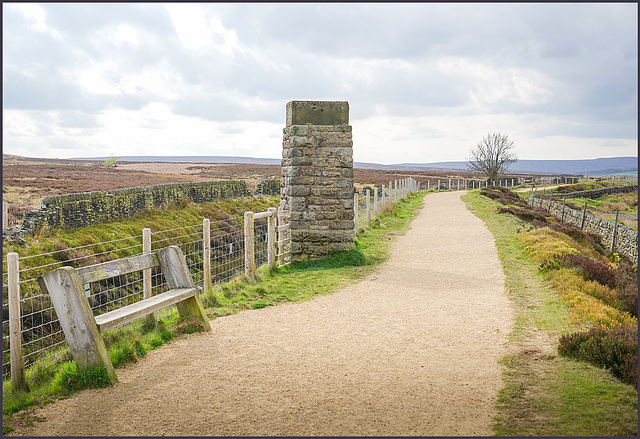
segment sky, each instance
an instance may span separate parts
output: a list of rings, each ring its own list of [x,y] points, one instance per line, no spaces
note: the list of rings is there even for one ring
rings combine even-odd
[[[470,150],[490,131],[508,135],[520,159],[583,159],[638,155],[638,12],[636,3],[194,3],[43,4],[31,3],[3,3],[3,153],[25,156],[59,158],[140,155],[210,155],[281,158],[287,101],[298,100],[349,102],[355,161],[389,164],[468,160]]]

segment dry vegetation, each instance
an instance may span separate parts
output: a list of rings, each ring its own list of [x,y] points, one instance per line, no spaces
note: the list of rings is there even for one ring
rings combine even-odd
[[[281,167],[277,165],[245,164],[185,163],[151,162],[117,162],[116,167],[105,167],[101,161],[93,161],[29,158],[7,155],[3,155],[3,195],[5,200],[13,203],[38,205],[43,196],[83,192],[117,189],[168,183],[235,179],[246,180],[250,190],[254,190],[259,181],[266,178],[280,178]],[[427,171],[366,169],[356,168],[354,172],[355,187],[360,191],[365,185],[372,186],[388,185],[389,181],[412,177],[425,186],[428,180],[433,187],[440,178],[445,183],[449,177],[454,180],[474,177],[473,173],[462,171],[431,170]]]

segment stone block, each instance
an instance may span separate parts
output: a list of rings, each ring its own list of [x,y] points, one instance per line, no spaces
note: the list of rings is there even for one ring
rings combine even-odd
[[[345,101],[292,101],[286,104],[286,126],[289,127],[295,125],[349,125],[349,104]]]
[[[290,159],[291,161],[290,165],[293,166],[313,166],[315,161],[311,158],[307,157],[294,157]]]
[[[313,147],[317,141],[317,139],[313,137],[292,136],[289,141],[289,148],[304,148]]]

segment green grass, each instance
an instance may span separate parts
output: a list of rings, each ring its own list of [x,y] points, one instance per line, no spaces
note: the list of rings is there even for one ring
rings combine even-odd
[[[243,310],[258,309],[284,302],[295,302],[313,299],[317,296],[329,294],[351,283],[356,282],[375,269],[376,265],[389,258],[393,236],[404,234],[427,193],[417,193],[405,198],[370,223],[368,229],[358,232],[354,249],[332,255],[323,259],[274,268],[263,267],[258,270],[255,281],[249,281],[242,276],[213,288],[200,295],[208,315],[213,318],[236,313]],[[30,375],[30,392],[12,391],[10,382],[3,383],[3,433],[12,431],[11,424],[21,417],[20,411],[30,407],[44,404],[67,396],[83,388],[98,387],[105,384],[100,371],[92,371],[89,376],[80,376],[74,362],[64,362],[44,367]],[[148,322],[137,328],[124,327],[108,331],[103,335],[114,367],[121,367],[142,357],[149,351],[159,347],[175,338],[202,329],[190,321],[180,321],[174,308],[158,323]],[[171,223],[163,223],[160,228],[171,227]],[[182,214],[176,213],[173,218],[185,218]],[[149,219],[145,214],[137,219]],[[159,214],[151,212],[152,219]],[[251,206],[243,206],[240,210]]]
[[[42,364],[28,375],[30,391],[12,391],[10,382],[3,382],[3,434],[12,431],[11,423],[22,417],[19,412],[30,407],[42,405],[58,399],[63,399],[76,392],[83,389],[104,387],[111,384],[104,368],[92,368],[80,371],[74,361],[65,361],[55,364]],[[181,331],[180,322],[177,316],[177,312],[174,310],[166,314],[164,320],[159,320],[152,325],[147,324],[132,329],[130,325],[108,331],[104,335],[104,339],[107,346],[109,356],[115,368],[121,367],[142,357],[148,352],[162,346],[186,331]]]
[[[141,253],[141,236],[143,228],[150,228],[154,234],[165,231],[154,236],[154,240],[163,240],[164,245],[176,244],[184,241],[184,226],[195,226],[194,231],[201,227],[204,218],[210,218],[213,238],[216,233],[218,221],[230,221],[229,218],[240,217],[234,226],[238,230],[242,230],[242,216],[244,211],[260,212],[279,204],[279,197],[266,197],[262,199],[245,197],[241,198],[219,200],[215,202],[198,204],[186,202],[179,206],[170,206],[165,209],[153,209],[148,212],[138,214],[131,218],[69,230],[43,228],[34,236],[24,236],[27,246],[3,240],[3,256],[12,251],[19,254],[21,271],[29,269],[30,277],[34,278],[51,269],[50,265],[78,257],[83,266]],[[6,269],[5,260],[2,269]],[[193,240],[188,235],[186,240]]]
[[[556,294],[554,288],[539,269],[539,263],[530,258],[518,239],[519,235],[532,229],[531,225],[511,215],[497,213],[502,205],[480,195],[478,191],[470,191],[463,199],[472,212],[482,219],[493,234],[506,277],[506,286],[515,314],[515,327],[509,338],[508,355],[502,359],[504,386],[499,395],[494,430],[498,436],[612,436],[637,434],[637,391],[634,387],[618,381],[608,371],[557,355],[558,337],[584,328],[576,325],[569,316],[569,308]]]
[[[376,265],[390,257],[390,245],[393,237],[404,233],[426,193],[419,193],[403,199],[392,208],[384,212],[370,223],[368,228],[359,232],[356,238],[354,249],[334,254],[319,260],[302,262],[277,268],[264,267],[258,271],[255,283],[240,277],[231,282],[215,286],[201,295],[203,303],[209,315],[215,317],[233,314],[246,309],[253,309],[276,305],[283,302],[295,302],[308,300],[320,295],[328,294],[351,283],[360,280],[374,269]]]

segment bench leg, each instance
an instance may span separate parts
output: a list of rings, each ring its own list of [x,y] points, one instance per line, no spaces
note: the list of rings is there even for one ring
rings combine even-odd
[[[179,247],[174,245],[159,249],[156,253],[169,288],[196,288],[186,262],[186,259]],[[200,319],[204,322],[207,331],[211,330],[207,315],[197,293],[192,297],[178,303],[177,307],[180,317],[194,317]]]
[[[42,290],[49,292],[54,307],[74,359],[79,368],[84,369],[95,366],[104,366],[113,384],[119,381],[118,380],[112,364],[108,355],[106,347],[96,325],[94,317],[84,293],[78,276],[72,267],[62,267],[45,274],[38,279]]]
[[[193,317],[202,320],[204,323],[206,331],[211,331],[210,323],[198,294],[196,293],[195,295],[176,304],[178,312],[181,318]]]

